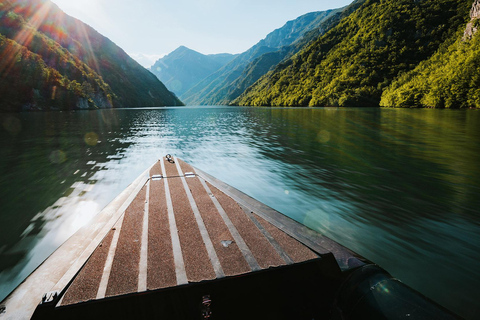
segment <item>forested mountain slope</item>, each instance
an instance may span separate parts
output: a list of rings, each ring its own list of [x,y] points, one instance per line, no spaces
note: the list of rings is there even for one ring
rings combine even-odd
[[[293,55],[298,52],[310,42],[322,35],[335,26],[344,18],[349,15],[359,7],[365,0],[356,0],[346,7],[334,10],[325,18],[318,22],[318,26],[310,31],[306,32],[303,36],[290,45],[284,46],[277,51],[266,53],[257,58],[248,64],[244,69],[241,75],[229,85],[228,92],[219,104],[229,104],[237,98],[248,88],[274,67],[284,60],[289,58]]]
[[[338,10],[330,10],[326,11],[309,13],[287,23],[282,27],[272,32],[254,46],[234,59],[229,63],[208,77],[204,79],[180,97],[184,102],[191,105],[196,104],[204,105],[213,104],[227,104],[237,96],[236,91],[231,89],[236,86],[232,83],[240,81],[245,69],[251,62],[265,54],[277,51],[283,47],[291,45],[303,37],[306,33],[320,27],[319,26],[327,19],[338,12]],[[259,69],[254,76],[257,79],[282,59],[276,55],[272,60],[269,56],[261,62],[268,62]],[[247,76],[254,74],[247,71]]]
[[[446,108],[480,108],[480,37],[477,31],[480,25],[480,0],[476,0],[472,7],[470,15],[471,20],[466,27],[460,28],[455,36],[444,44],[438,52],[429,59],[421,63],[412,71],[399,77],[382,94],[381,106],[390,107],[423,107]]]
[[[0,4],[0,111],[96,108],[177,105],[182,104],[154,75],[142,67],[111,41],[80,21],[65,14],[54,4],[47,0],[3,0]]]
[[[181,46],[174,51],[157,61],[150,69],[165,85],[169,90],[174,92],[179,97],[193,86],[225,65],[237,56],[232,54],[217,54],[205,55],[183,46]]]
[[[366,0],[360,7],[324,35],[320,37],[291,58],[281,63],[244,92],[234,103],[238,105],[291,106],[378,106],[383,91],[398,76],[413,69],[422,61],[432,56],[444,42],[455,34],[459,27],[466,24],[472,0],[425,0],[421,1],[401,0]]]

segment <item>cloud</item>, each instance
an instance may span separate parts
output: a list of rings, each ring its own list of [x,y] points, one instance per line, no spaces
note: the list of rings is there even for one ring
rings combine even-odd
[[[139,63],[143,66],[148,69],[149,68],[159,59],[165,56],[165,54],[154,54],[134,53],[128,53],[130,57],[137,61]]]

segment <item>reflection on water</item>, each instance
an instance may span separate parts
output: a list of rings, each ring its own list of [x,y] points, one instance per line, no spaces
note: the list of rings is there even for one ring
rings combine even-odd
[[[0,223],[0,300],[70,235],[86,222],[159,157],[172,153],[308,226],[321,232],[374,261],[411,286],[467,318],[480,317],[478,308],[480,280],[476,273],[480,265],[480,220],[478,213],[480,202],[480,112],[474,111],[432,110],[223,108],[176,108],[63,113],[21,114],[3,117],[1,122],[0,183],[2,193]]]

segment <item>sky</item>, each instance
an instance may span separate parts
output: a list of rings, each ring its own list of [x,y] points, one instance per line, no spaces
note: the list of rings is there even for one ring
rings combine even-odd
[[[192,0],[51,0],[66,13],[86,23],[114,42],[145,67],[150,67],[157,60],[182,45],[204,54],[225,53],[242,53],[254,45],[272,31],[283,26],[286,22],[307,13],[342,7],[352,2],[351,0]]]

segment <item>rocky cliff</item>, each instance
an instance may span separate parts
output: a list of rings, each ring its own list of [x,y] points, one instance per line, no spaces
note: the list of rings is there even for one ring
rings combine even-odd
[[[464,34],[464,40],[472,38],[474,34],[478,31],[479,23],[478,25],[478,20],[480,17],[480,0],[475,0],[472,6],[470,13],[471,22],[468,23]]]
[[[480,18],[480,0],[476,0],[473,4],[470,15],[471,17],[471,19],[475,19]]]

